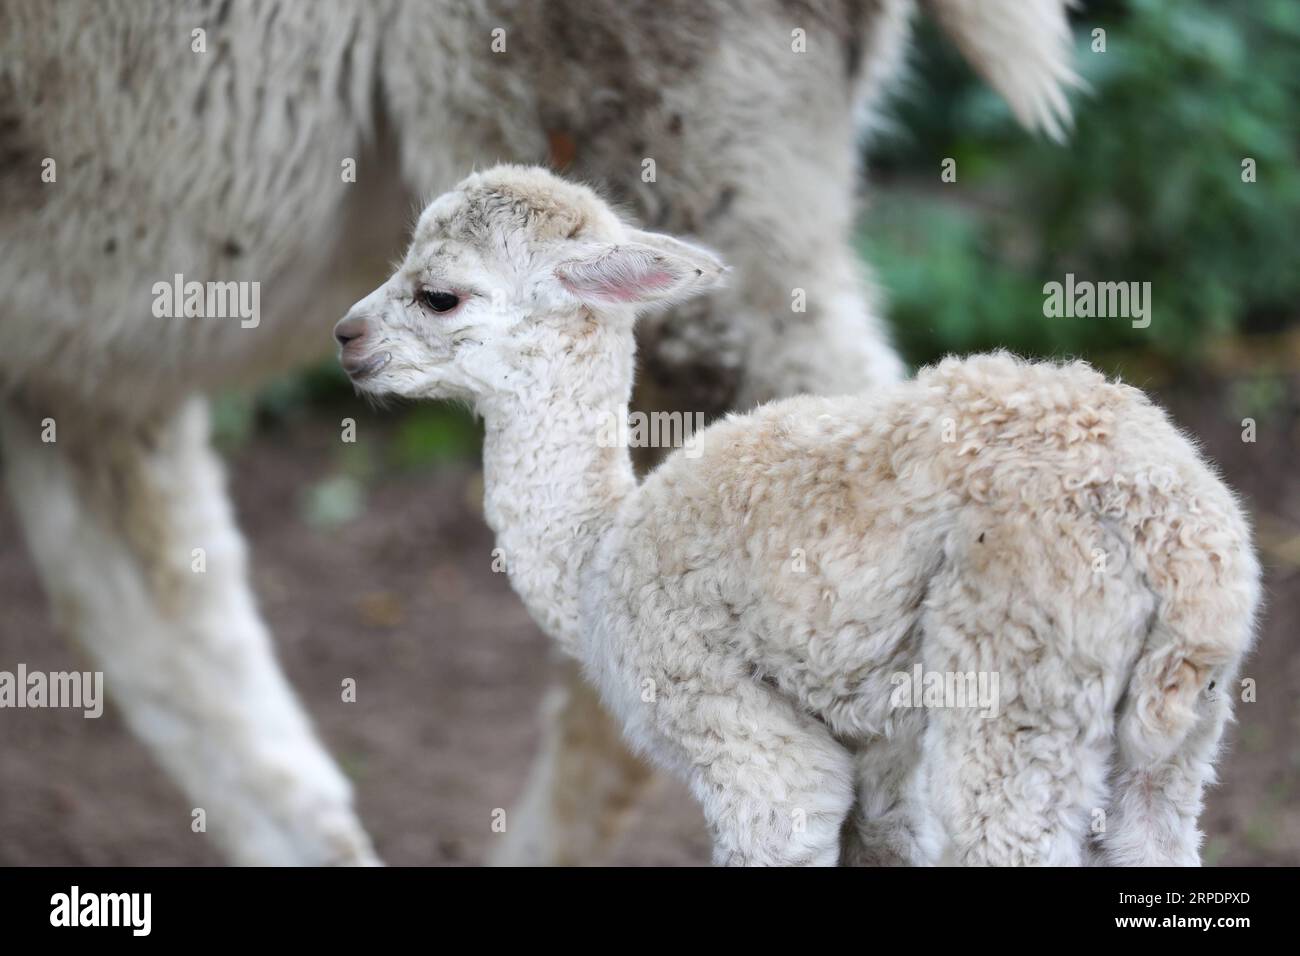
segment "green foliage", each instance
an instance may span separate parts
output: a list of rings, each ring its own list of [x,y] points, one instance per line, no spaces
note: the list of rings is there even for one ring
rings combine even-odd
[[[345,524],[363,515],[368,507],[368,493],[373,479],[394,469],[421,469],[458,461],[477,461],[480,453],[481,433],[478,423],[465,407],[446,403],[425,403],[404,408],[399,415],[374,420],[362,419],[357,426],[371,437],[364,441],[341,443],[333,455],[329,472],[303,488],[298,503],[299,513],[306,524],[319,529],[328,529]],[[357,416],[357,408],[347,408],[347,414]]]
[[[1006,346],[1037,354],[1079,354],[1107,348],[1149,348],[1169,357],[1192,360],[1221,332],[1274,328],[1296,321],[1300,287],[1293,236],[1300,217],[1300,167],[1296,149],[1300,124],[1300,6],[1289,0],[1225,3],[1208,0],[1131,0],[1088,4],[1075,17],[1078,63],[1093,92],[1073,96],[1078,127],[1065,147],[1032,140],[1017,128],[1006,109],[931,30],[923,31],[911,92],[896,110],[897,133],[871,151],[880,187],[865,223],[864,249],[886,291],[901,347],[913,361],[927,361],[947,352]],[[1063,280],[1068,271],[1081,280],[1152,282],[1151,327],[1136,330],[1124,319],[1044,318],[1043,283]],[[939,182],[942,158],[957,159],[957,183]],[[1106,29],[1106,52],[1092,51],[1092,29]],[[1257,182],[1242,182],[1242,161],[1255,159]]]
[[[336,474],[305,487],[299,505],[299,511],[305,523],[313,527],[325,529],[344,524],[360,516],[365,510],[365,490],[363,484],[353,476],[345,474]]]
[[[463,459],[476,459],[479,455],[481,436],[480,428],[470,413],[462,407],[446,403],[416,405],[406,411],[390,446],[390,456],[397,467],[413,468]]]
[[[330,359],[309,367],[293,375],[285,376],[270,381],[254,394],[241,390],[219,393],[212,399],[212,430],[217,446],[227,451],[243,446],[259,424],[283,422],[301,414],[312,406],[336,400],[354,391],[335,359]]]

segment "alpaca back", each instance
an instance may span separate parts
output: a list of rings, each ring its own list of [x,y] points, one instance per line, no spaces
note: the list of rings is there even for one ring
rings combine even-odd
[[[143,390],[152,406],[164,382],[179,390],[238,378],[252,366],[276,367],[320,352],[327,343],[312,312],[296,308],[320,279],[319,268],[296,273],[306,236],[319,243],[338,223],[338,211],[353,186],[342,179],[342,161],[356,156],[369,119],[379,25],[376,7],[264,2],[209,5],[119,3],[55,5],[20,1],[4,5],[4,86],[19,109],[6,131],[20,160],[0,166],[0,283],[9,348],[0,367],[0,384],[57,392],[100,404]],[[224,317],[159,314],[157,282],[171,286],[179,274],[185,282],[242,282],[247,304],[257,282],[258,327],[225,309]],[[55,182],[41,182],[42,158],[52,159]]]
[[[909,669],[924,608],[937,600],[931,587],[939,570],[969,575],[1008,602],[1041,604],[1043,652],[1059,653],[1106,678],[1102,734],[1114,733],[1112,710],[1123,696],[1150,711],[1149,695],[1179,670],[1208,680],[1209,668],[1225,667],[1244,653],[1258,590],[1258,569],[1243,514],[1230,493],[1193,447],[1139,391],[1110,381],[1084,364],[1026,363],[1005,353],[942,362],[906,383],[869,395],[785,400],[719,423],[701,434],[691,455],[679,452],[646,480],[630,513],[627,550],[648,557],[645,572],[682,587],[676,601],[706,607],[720,600],[731,610],[729,635],[753,664],[848,736],[883,734],[890,728],[886,669]],[[1070,604],[1093,609],[1087,614],[1055,615]],[[1171,748],[1182,731],[1170,723],[1166,729]],[[1144,726],[1131,715],[1125,727]]]

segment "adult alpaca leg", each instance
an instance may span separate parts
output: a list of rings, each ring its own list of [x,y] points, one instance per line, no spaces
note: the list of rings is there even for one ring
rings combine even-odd
[[[206,403],[192,398],[173,411],[146,422],[119,420],[103,412],[12,401],[0,407],[0,427],[8,487],[60,626],[82,645],[129,725],[205,815],[208,831],[231,860],[244,864],[360,864],[376,862],[372,848],[353,811],[350,786],[326,754],[279,669],[248,583],[244,540],[233,523],[219,462],[209,446]],[[42,421],[54,418],[56,442],[42,442]]]
[[[651,767],[626,749],[619,726],[600,703],[597,692],[585,680],[577,663],[567,659],[559,664],[559,678],[544,700],[542,721],[543,737],[524,791],[489,862],[497,866],[538,865],[575,865],[596,862],[622,829],[654,775]]]

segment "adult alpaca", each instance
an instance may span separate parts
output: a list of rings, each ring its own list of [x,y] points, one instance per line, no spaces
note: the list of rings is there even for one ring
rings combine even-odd
[[[8,343],[0,362],[0,431],[10,492],[57,617],[98,666],[127,721],[208,818],[209,831],[232,861],[256,863],[368,862],[374,858],[343,778],[321,747],[277,666],[247,578],[245,553],[208,440],[204,393],[260,378],[320,354],[324,279],[354,252],[346,217],[374,181],[397,176],[416,194],[439,193],[475,161],[568,159],[657,228],[697,235],[726,254],[742,279],[731,292],[645,329],[653,371],[678,408],[725,407],[809,389],[853,390],[896,378],[901,368],[872,315],[849,241],[858,123],[899,67],[911,6],[909,0],[841,0],[791,12],[774,0],[737,7],[694,3],[431,3],[402,0],[324,5],[273,0],[155,5],[8,0],[0,19],[0,316]],[[1060,2],[932,0],[945,24],[1028,124],[1053,132],[1062,117],[1068,36]],[[568,747],[559,741],[607,740],[593,697],[574,681],[547,750],[566,772],[534,775],[533,824],[514,815],[511,838],[525,859],[557,860],[564,845],[580,856],[592,845],[611,797],[637,779],[636,766],[618,746]],[[158,319],[149,312],[154,282],[186,279],[261,281],[264,314],[252,329],[235,320]],[[339,174],[383,128],[392,132],[400,168],[361,165],[355,185]],[[556,790],[600,781],[591,813],[561,817]],[[807,312],[789,313],[793,287],[808,290]],[[193,548],[206,549],[207,574],[190,572]],[[306,246],[301,237],[334,236],[336,248]],[[657,162],[654,185],[640,179],[647,154]],[[791,30],[805,31],[808,53],[791,50]],[[57,443],[40,440],[46,418],[57,423]]]

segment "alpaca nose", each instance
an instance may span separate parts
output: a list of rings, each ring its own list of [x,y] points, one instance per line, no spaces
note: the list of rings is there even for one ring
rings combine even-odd
[[[350,343],[364,337],[369,329],[365,318],[358,316],[348,316],[339,321],[334,328],[334,336],[340,347],[345,347]]]

